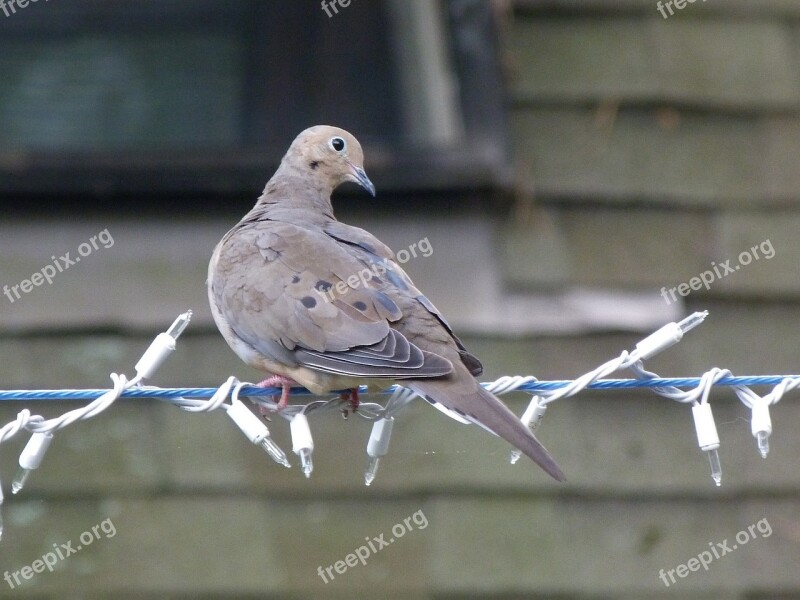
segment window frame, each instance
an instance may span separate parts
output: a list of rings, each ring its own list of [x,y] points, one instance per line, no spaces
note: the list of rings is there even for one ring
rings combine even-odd
[[[496,188],[508,181],[508,148],[504,90],[493,4],[484,0],[442,0],[440,7],[445,31],[445,43],[457,84],[459,109],[463,124],[463,140],[449,147],[431,147],[372,146],[368,139],[364,144],[367,170],[381,192],[431,191]],[[130,194],[152,193],[211,194],[236,194],[260,189],[277,166],[291,139],[287,139],[282,146],[243,146],[232,149],[199,148],[189,151],[52,152],[28,151],[0,154],[0,194],[7,197],[19,194]],[[152,24],[153,10],[158,9],[159,28],[179,27],[185,31],[207,27],[220,3],[210,0],[193,0],[190,12],[161,9],[165,5],[185,8],[189,4],[160,2],[156,0],[139,0],[104,23],[104,31],[123,31],[138,24]],[[0,36],[63,35],[82,30],[80,19],[65,19],[41,4],[33,18],[0,19]],[[88,14],[97,0],[88,0],[81,6]]]

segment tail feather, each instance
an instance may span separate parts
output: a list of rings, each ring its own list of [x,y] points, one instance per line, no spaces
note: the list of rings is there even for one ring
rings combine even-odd
[[[439,403],[451,410],[463,415],[501,437],[520,450],[557,481],[566,481],[565,476],[550,454],[514,413],[500,400],[481,386],[472,376],[467,374],[468,380],[464,377],[430,380],[419,379],[402,383],[430,401]]]

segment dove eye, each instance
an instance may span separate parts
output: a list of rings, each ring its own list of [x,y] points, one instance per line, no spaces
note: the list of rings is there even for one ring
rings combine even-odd
[[[342,153],[346,148],[346,143],[344,139],[338,136],[330,139],[328,144],[334,151],[338,153]]]

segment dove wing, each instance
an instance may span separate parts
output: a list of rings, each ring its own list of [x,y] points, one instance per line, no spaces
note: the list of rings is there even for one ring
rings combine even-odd
[[[222,241],[212,279],[212,293],[226,320],[237,335],[267,357],[292,366],[301,365],[329,373],[359,377],[386,378],[412,378],[444,375],[452,371],[452,363],[443,357],[422,350],[389,324],[404,316],[386,283],[377,276],[371,257],[377,262],[390,251],[380,241],[366,249],[356,244],[342,242],[322,231],[283,222],[262,222],[257,225],[245,224]]]

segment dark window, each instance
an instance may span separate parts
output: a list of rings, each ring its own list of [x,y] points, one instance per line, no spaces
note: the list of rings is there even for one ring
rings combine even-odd
[[[336,124],[355,133],[365,147],[370,174],[382,189],[484,185],[495,182],[505,156],[501,99],[489,3],[481,0],[428,1],[390,0],[352,0],[345,8],[337,3],[324,8],[318,0],[242,0],[235,2],[196,0],[75,0],[31,3],[0,19],[0,192],[42,193],[238,192],[258,190],[297,132],[313,124]]]

